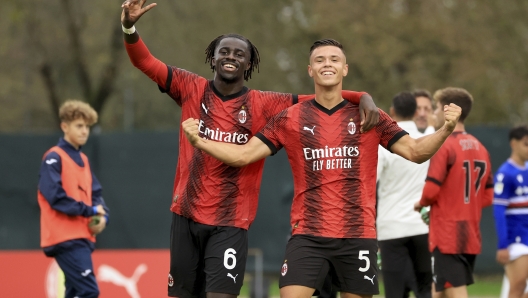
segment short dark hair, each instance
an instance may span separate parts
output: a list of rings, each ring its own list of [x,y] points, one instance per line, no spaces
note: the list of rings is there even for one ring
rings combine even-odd
[[[432,101],[432,99],[431,95],[429,91],[425,89],[417,89],[413,91],[412,94],[415,98],[418,97],[425,97]]]
[[[512,139],[519,140],[523,139],[526,136],[528,136],[528,125],[520,125],[513,127],[509,132],[509,140],[511,141]]]
[[[403,91],[394,96],[392,100],[392,106],[397,116],[407,119],[412,118],[416,112],[417,107],[417,103],[415,98],[412,93],[407,91]]]
[[[250,52],[250,68],[244,72],[244,78],[247,82],[250,79],[252,74],[255,69],[259,72],[259,66],[260,58],[258,50],[250,41],[250,40],[243,36],[238,34],[231,33],[222,35],[221,35],[214,39],[205,50],[206,58],[206,63],[210,63],[209,64],[213,72],[215,71],[215,67],[212,61],[214,57],[215,51],[220,41],[226,38],[236,38],[246,42],[247,45]]]
[[[339,48],[345,53],[344,49],[342,44],[337,41],[333,39],[322,39],[314,42],[312,46],[311,45],[309,54],[311,55],[314,50],[319,47],[324,46],[334,46]]]
[[[445,88],[437,90],[433,95],[434,100],[442,105],[448,105],[454,103],[462,109],[461,115],[458,122],[463,122],[469,114],[471,110],[473,102],[473,98],[471,94],[466,90],[462,88],[450,87]]]

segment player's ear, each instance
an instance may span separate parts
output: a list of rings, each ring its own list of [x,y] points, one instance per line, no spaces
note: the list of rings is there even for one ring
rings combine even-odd
[[[343,71],[343,76],[347,76],[348,72],[348,64],[344,64]]]
[[[60,126],[61,130],[65,133],[67,132],[69,125],[70,124],[64,121],[61,121]]]
[[[250,69],[252,64],[251,63],[247,63],[249,64],[247,65],[245,71],[246,69],[246,71]]]
[[[313,77],[313,73],[312,70],[311,65],[308,65],[308,73],[310,77]]]

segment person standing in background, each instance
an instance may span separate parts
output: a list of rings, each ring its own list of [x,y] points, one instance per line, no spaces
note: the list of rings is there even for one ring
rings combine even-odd
[[[41,245],[46,256],[54,258],[65,275],[66,298],[80,297],[87,298],[99,297],[99,291],[94,273],[91,254],[95,248],[96,235],[100,233],[105,229],[109,216],[109,211],[102,197],[102,187],[92,171],[87,156],[81,152],[81,147],[87,142],[91,126],[97,122],[98,115],[95,110],[86,103],[76,100],[68,100],[60,107],[59,114],[61,122],[60,126],[64,134],[57,145],[48,150],[45,154],[41,164],[38,187],[38,201],[41,212]]]
[[[409,297],[409,288],[413,289],[417,298],[431,297],[431,285],[432,273],[430,263],[431,255],[428,248],[428,227],[413,209],[413,204],[421,198],[429,165],[429,161],[419,164],[414,163],[388,151],[380,145],[378,153],[378,161],[377,172],[378,186],[377,223],[378,241],[381,253],[383,281],[387,298],[398,298]],[[425,135],[419,131],[413,119],[417,111],[417,101],[411,92],[401,92],[393,98],[389,114],[397,123],[399,127],[408,132],[411,137],[416,139]]]
[[[416,100],[417,104],[416,114],[413,119],[416,124],[418,131],[427,135],[435,132],[435,123],[436,119],[434,115],[434,107],[432,98],[428,90],[422,89],[418,89],[412,92],[412,93]]]
[[[528,157],[528,126],[523,125],[512,128],[509,133],[509,138],[511,150],[511,156],[498,170],[495,175],[494,200],[493,199],[495,223],[498,241],[497,262],[504,265],[509,284],[509,298],[515,298],[528,297],[528,295],[523,296],[526,288],[528,276]]]
[[[429,249],[432,253],[433,273],[433,297],[467,297],[467,285],[473,284],[473,270],[476,258],[481,251],[480,221],[482,208],[492,204],[493,194],[493,181],[491,173],[491,163],[488,151],[476,138],[465,131],[464,122],[471,110],[473,98],[466,89],[449,87],[435,92],[434,99],[437,105],[436,113],[438,126],[444,122],[444,114],[441,109],[444,105],[453,104],[462,107],[462,114],[453,133],[431,159],[427,176],[421,199],[415,203],[415,210],[419,212],[426,206],[431,206],[430,217]]]

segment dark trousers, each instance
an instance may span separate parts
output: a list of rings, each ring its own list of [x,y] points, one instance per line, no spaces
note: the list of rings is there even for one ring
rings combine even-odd
[[[75,297],[84,298],[95,298],[99,296],[99,289],[95,278],[91,255],[91,248],[86,245],[73,245],[67,249],[63,249],[57,252],[54,257],[65,276],[65,285],[66,291],[65,298],[71,298]]]
[[[380,241],[379,242],[381,256],[383,280],[385,288],[386,298],[396,298],[409,297],[409,290],[412,289],[417,298],[431,298],[432,273],[431,260],[431,255],[428,248],[428,234],[414,236]]]

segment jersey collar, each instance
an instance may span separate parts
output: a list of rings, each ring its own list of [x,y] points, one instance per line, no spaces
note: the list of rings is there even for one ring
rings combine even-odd
[[[248,92],[250,90],[245,86],[243,86],[243,87],[239,92],[229,95],[226,96],[221,94],[216,88],[214,85],[213,80],[210,80],[209,83],[210,86],[213,91],[217,97],[218,97],[223,101],[227,101],[241,96]]]
[[[329,115],[331,115],[345,106],[349,102],[346,100],[344,100],[340,103],[331,109],[330,110],[318,103],[314,98],[312,101],[313,104],[316,108]]]

